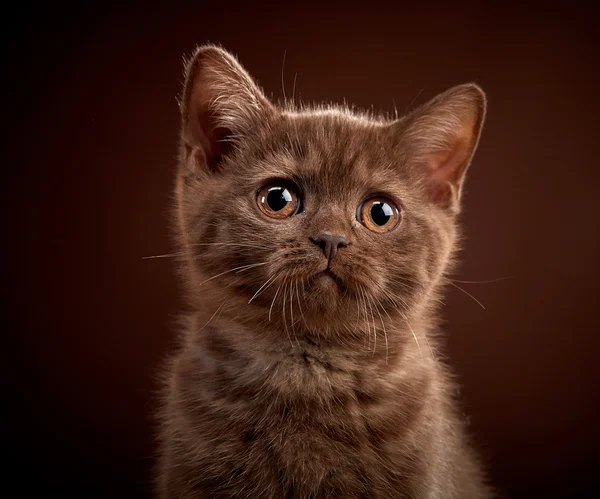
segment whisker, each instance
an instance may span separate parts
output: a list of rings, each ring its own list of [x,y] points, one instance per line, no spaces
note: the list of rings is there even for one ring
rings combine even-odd
[[[475,301],[482,309],[486,310],[486,307],[476,298],[471,294],[453,282],[449,281],[450,284],[464,293]]]
[[[389,354],[389,350],[388,339],[383,317],[382,317],[378,307],[378,302],[376,299],[374,303],[378,314],[380,318],[384,334],[385,341],[386,347],[386,365],[388,365]]]
[[[201,282],[198,286],[200,286],[209,281],[216,278],[231,272],[248,270],[252,268],[267,264],[269,262],[263,262],[261,263],[253,264],[241,266],[222,272],[207,279]]]
[[[382,291],[385,297],[391,302],[394,307],[395,308],[399,310],[399,305],[402,305],[405,309],[409,308],[407,303],[402,297],[393,295],[389,292],[387,290],[383,289]]]
[[[262,290],[268,288],[275,280],[277,276],[278,275],[274,275],[267,280],[255,293],[250,299],[247,304],[249,304],[260,294]]]
[[[371,313],[371,317],[373,325],[373,335],[374,339],[373,356],[376,352],[377,346],[377,331],[374,317],[373,310],[371,303],[371,298],[367,295],[368,302],[370,311]]]
[[[283,284],[283,282],[282,282],[277,289],[276,293],[275,294],[269,310],[268,320],[271,321],[271,316],[273,307],[277,298],[279,292]]]
[[[264,265],[268,263],[269,262],[261,262],[263,263],[252,264],[248,266],[248,267],[241,270],[239,270],[235,273],[239,273],[242,272],[246,270],[249,270],[249,268],[253,268],[255,267]]]
[[[292,333],[295,339],[298,346],[299,348],[300,346],[295,330],[294,325],[293,304],[293,287],[291,283],[290,283],[289,287],[290,299],[290,311],[291,321],[290,325],[292,330]]]
[[[241,243],[194,243],[183,246],[186,248],[191,248],[201,246],[229,246],[247,248],[270,249],[268,246],[256,245]],[[151,259],[167,258],[184,256],[187,254],[184,250],[180,252],[170,253],[165,254],[145,256],[141,258],[142,260]]]
[[[404,114],[410,108],[415,101],[420,95],[423,91],[423,89],[421,89],[408,105],[406,107],[404,111]]]
[[[287,289],[288,283],[284,283],[284,289],[282,294],[283,298],[282,309],[282,318],[284,326],[284,329],[288,337],[288,339],[293,350],[294,347],[287,325],[286,317],[285,308],[287,297]]]
[[[285,315],[285,307],[287,296],[286,294],[287,290],[287,282],[286,284],[284,280],[284,286],[282,295],[283,299],[282,308],[282,319],[284,324],[284,328],[287,333],[287,325]],[[288,335],[289,337],[289,332]]]
[[[293,309],[293,300],[292,287],[290,284],[289,288],[290,296],[290,309],[291,323],[292,331],[294,326]]]
[[[402,312],[400,312],[409,328],[410,329],[414,339],[421,354],[422,357],[422,351],[420,347],[420,345],[414,330],[413,330],[412,326],[408,320],[407,316]]]
[[[488,280],[475,281],[467,280],[460,280],[452,279],[448,277],[445,277],[445,279],[451,282],[454,282],[468,284],[484,284],[493,283],[516,278],[515,276],[505,276],[507,277],[502,277],[494,279]]]
[[[363,286],[359,287],[359,296],[361,308],[359,309],[360,313],[361,321],[363,320],[363,311],[364,313],[364,321],[366,325],[367,330],[367,334],[366,336],[368,340],[368,344],[367,348],[370,349],[370,324],[368,320],[367,312],[366,307],[366,303]]]
[[[145,256],[140,259],[144,260],[151,259],[168,258],[182,256],[184,256],[184,253],[169,253],[171,254],[153,255],[149,256]]]
[[[362,301],[361,303],[360,298],[362,291],[362,285],[359,285],[358,289],[356,305],[357,310],[356,315],[356,324],[355,326],[357,330],[360,330],[360,326],[362,317]]]
[[[436,360],[436,357],[431,346],[430,342],[429,342],[427,334],[424,334],[424,337],[429,349],[431,355],[434,360]]]
[[[285,90],[284,79],[284,71],[286,55],[286,50],[284,50],[283,61],[282,63],[281,78],[282,87],[284,102],[287,101]]]
[[[225,243],[216,242],[212,243],[194,243],[186,245],[186,247],[207,246],[226,246],[245,247],[254,248],[269,249],[269,247],[261,245],[256,245],[244,243]]]
[[[294,76],[292,94],[292,104],[295,104],[295,94],[296,82],[298,74],[297,71]]]
[[[419,290],[422,286],[420,282],[416,280],[409,278],[397,278],[395,279],[390,279],[388,282],[391,284],[396,284],[410,290]]]
[[[197,332],[198,333],[204,329],[215,317],[218,313],[220,314],[224,308],[224,306],[226,302],[226,300],[224,300],[221,305],[217,308],[213,314],[208,320]]]
[[[303,310],[301,306],[300,298],[299,293],[299,286],[297,281],[295,287],[296,291],[296,295],[298,304],[298,307],[300,312],[300,316],[301,318],[304,322],[306,325],[306,319],[305,319]],[[301,282],[303,283],[303,279]]]
[[[355,327],[358,331],[359,330],[360,322],[361,315],[360,314],[361,312],[359,304],[359,300],[357,299],[356,302],[356,318]],[[359,297],[359,294],[357,292],[357,298]],[[360,287],[359,290],[357,291],[360,291]]]

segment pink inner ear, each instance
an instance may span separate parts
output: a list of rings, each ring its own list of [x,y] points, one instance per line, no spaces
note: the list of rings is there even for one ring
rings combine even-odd
[[[210,108],[210,86],[199,77],[193,88],[188,109],[186,134],[189,141],[200,148],[186,148],[186,154],[192,152],[195,156],[196,167],[201,169],[206,166],[210,171],[216,171],[222,155],[227,152],[229,144],[226,139],[230,132],[216,122],[216,116],[214,110]]]
[[[445,149],[433,154],[428,163],[430,181],[433,189],[433,197],[434,201],[439,202],[447,201],[451,191],[458,192],[466,166],[468,165],[470,141],[469,138],[462,135],[454,140],[449,149]]]

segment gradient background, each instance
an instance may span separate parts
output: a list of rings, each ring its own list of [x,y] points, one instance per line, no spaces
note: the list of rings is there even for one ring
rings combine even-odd
[[[203,41],[219,42],[236,54],[269,94],[282,97],[282,60],[286,52],[284,80],[289,97],[297,73],[296,95],[306,100],[343,100],[386,111],[420,104],[451,85],[474,80],[483,86],[489,97],[488,119],[466,188],[464,219],[468,238],[458,279],[477,281],[512,276],[496,283],[461,285],[486,306],[485,311],[460,290],[451,289],[444,308],[449,354],[463,388],[461,394],[477,443],[489,458],[492,480],[509,498],[546,497],[584,497],[596,483],[600,463],[599,271],[598,194],[600,190],[598,28],[594,12],[563,6],[508,9],[491,5],[378,7],[372,2],[359,7],[300,4],[238,6],[231,2],[197,3],[189,4],[112,6],[106,3],[70,9],[27,4],[3,15],[5,159],[2,204],[4,225],[5,339],[1,349],[4,389],[3,450],[10,463],[2,488],[16,484],[24,497],[53,491],[64,497],[149,497],[149,469],[153,461],[152,416],[157,368],[172,344],[180,296],[170,260],[142,260],[143,256],[170,252],[168,214],[179,126],[176,99],[182,82],[182,57]]]

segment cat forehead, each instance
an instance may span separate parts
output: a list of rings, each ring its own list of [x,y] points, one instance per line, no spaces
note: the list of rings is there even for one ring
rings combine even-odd
[[[402,178],[402,165],[393,148],[383,122],[334,110],[319,110],[300,113],[285,113],[277,122],[269,124],[263,131],[261,139],[252,145],[258,160],[252,170],[263,179],[278,177],[294,179],[310,190],[330,193],[357,190],[393,190],[393,184]]]
[[[383,139],[385,135],[384,130],[387,123],[383,121],[361,114],[355,113],[348,109],[333,107],[329,108],[319,108],[301,111],[295,111],[285,112],[280,115],[278,122],[279,127],[288,134],[293,133],[302,138],[327,145],[332,146],[337,144],[347,146],[365,142],[375,145],[372,140]]]

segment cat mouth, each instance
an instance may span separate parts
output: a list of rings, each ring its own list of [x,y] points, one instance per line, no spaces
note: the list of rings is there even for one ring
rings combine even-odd
[[[314,280],[319,282],[325,285],[333,285],[337,286],[340,290],[345,290],[346,287],[344,283],[331,269],[328,268],[319,272],[314,276]]]

